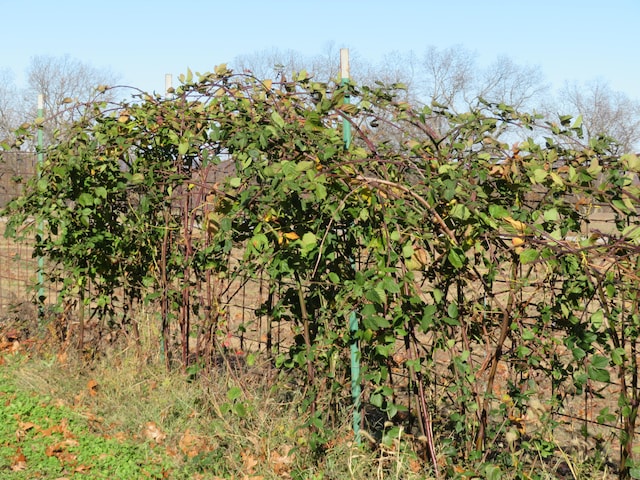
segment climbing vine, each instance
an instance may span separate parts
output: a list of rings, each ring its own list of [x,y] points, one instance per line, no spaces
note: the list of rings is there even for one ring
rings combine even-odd
[[[533,446],[542,456],[549,441],[544,429],[525,435],[520,423],[535,410],[549,417],[574,398],[605,391],[615,379],[620,388],[618,405],[600,411],[597,422],[621,424],[621,466],[627,476],[636,472],[632,451],[640,391],[636,354],[640,313],[635,285],[638,269],[638,158],[632,154],[616,156],[613,140],[601,137],[582,145],[580,120],[562,116],[555,123],[500,105],[479,101],[473,110],[459,115],[439,106],[413,107],[396,94],[402,85],[368,87],[349,83],[324,84],[299,71],[292,79],[260,79],[222,67],[195,77],[190,71],[170,97],[138,94],[130,102],[90,104],[83,119],[64,132],[46,152],[44,166],[25,194],[7,207],[9,236],[31,236],[38,227],[29,218],[44,219],[35,252],[48,258],[51,278],[64,282],[61,299],[72,298],[90,286],[92,295],[83,301],[106,317],[118,306],[131,313],[139,301],[159,306],[167,364],[171,366],[171,331],[179,330],[180,362],[185,368],[192,362],[190,337],[213,339],[225,310],[215,288],[217,278],[265,276],[271,285],[265,310],[272,321],[291,326],[288,348],[273,360],[279,367],[300,373],[307,388],[312,427],[318,432],[336,406],[348,404],[348,346],[359,343],[365,401],[391,419],[417,418],[415,427],[426,440],[427,457],[437,466],[439,452],[458,452],[470,461],[495,461],[495,441]],[[351,125],[354,140],[346,147],[342,130],[345,121]],[[136,315],[129,315],[117,328],[136,327]],[[599,224],[593,212],[607,212],[612,222]],[[352,333],[347,319],[355,311],[359,328]],[[548,387],[554,395],[542,397],[539,391]]]

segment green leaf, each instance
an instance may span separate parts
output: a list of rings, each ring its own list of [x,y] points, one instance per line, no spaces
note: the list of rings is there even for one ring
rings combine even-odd
[[[534,249],[525,249],[519,254],[520,262],[523,264],[531,263],[537,260],[539,255],[538,251]]]
[[[640,467],[629,468],[629,473],[630,477],[636,479],[640,479]]]
[[[453,218],[456,218],[462,220],[467,220],[471,216],[471,212],[469,210],[465,205],[460,203],[456,203],[451,209],[450,214]]]
[[[593,313],[590,318],[590,321],[592,325],[596,330],[600,329],[603,323],[604,319],[604,314],[601,308],[599,310]]]
[[[613,206],[617,208],[622,212],[626,214],[636,213],[634,211],[633,205],[626,197],[622,199],[613,199],[611,202]]]
[[[144,175],[141,173],[136,173],[130,176],[130,182],[135,185],[143,183],[145,179]]]
[[[606,357],[599,355],[594,355],[590,360],[590,364],[587,369],[588,378],[594,381],[603,382],[610,382],[609,365],[609,361]]]
[[[312,232],[306,232],[302,237],[300,241],[301,247],[301,253],[304,257],[310,252],[315,249],[317,243],[317,239],[316,235]]]
[[[328,276],[329,279],[332,283],[337,284],[341,283],[340,281],[340,277],[334,272],[330,272],[329,271]]]
[[[488,480],[500,480],[502,477],[502,473],[500,469],[497,465],[490,464],[485,467],[485,473],[484,478]]]
[[[365,293],[365,298],[370,301],[376,304],[382,305],[386,304],[387,300],[386,294],[383,288],[382,289],[379,285],[369,290]]]
[[[283,129],[285,125],[285,121],[277,111],[273,111],[271,114],[271,118],[274,123],[280,128]]]
[[[391,294],[400,294],[400,287],[394,278],[390,276],[384,278],[378,285],[387,292]]]
[[[256,361],[256,354],[254,353],[248,353],[246,356],[246,362],[247,366],[251,367],[255,365]]]
[[[241,418],[245,418],[247,414],[246,407],[244,403],[245,402],[239,402],[234,404],[233,409],[234,412],[237,416]]]
[[[506,209],[503,207],[499,205],[491,204],[489,207],[489,212],[490,216],[496,219],[501,219],[510,216],[510,212]]]
[[[365,329],[376,331],[381,329],[385,329],[390,327],[391,325],[389,321],[383,317],[374,313],[373,315],[363,316],[362,323]]]
[[[83,206],[93,206],[94,204],[94,199],[92,195],[88,193],[84,192],[78,197],[78,203]]]
[[[592,367],[594,366],[589,366],[587,371],[589,379],[600,382],[605,382],[605,383],[610,381],[610,375],[608,370]]]
[[[581,360],[586,357],[586,353],[582,348],[578,347],[575,347],[571,349],[574,359],[579,362]]]
[[[370,395],[369,399],[369,403],[374,406],[378,408],[382,408],[384,400],[384,397],[380,394],[378,393],[374,393]]]
[[[105,199],[107,198],[107,190],[105,187],[101,186],[100,186],[95,189],[95,193],[96,197],[102,198]]]
[[[535,183],[542,183],[547,177],[549,173],[544,168],[540,167],[541,168],[537,168],[533,171],[533,175],[532,180]]]
[[[571,127],[571,129],[577,130],[582,128],[583,119],[582,115],[578,115],[573,123]]]
[[[242,391],[240,387],[234,386],[227,391],[227,396],[228,400],[232,402],[236,400],[242,396]]]
[[[457,269],[461,269],[463,266],[466,259],[463,253],[459,247],[453,247],[449,252],[447,257],[452,266]]]
[[[556,208],[552,208],[545,211],[543,215],[544,220],[548,222],[555,222],[559,220],[560,216]]]
[[[636,154],[627,153],[621,156],[620,160],[627,170],[634,172],[640,172],[640,157]]]
[[[611,355],[612,362],[616,365],[619,366],[623,364],[626,353],[624,349],[620,347],[619,347],[612,350]]]
[[[605,369],[609,367],[609,361],[606,357],[599,355],[594,355],[591,359],[591,365],[596,368]]]
[[[304,160],[306,161],[301,161],[296,164],[296,171],[301,172],[302,172],[315,168],[315,162],[311,161],[308,161]]]
[[[404,258],[410,258],[412,257],[414,253],[414,249],[412,244],[411,243],[407,243],[403,246],[402,250],[402,254]]]
[[[316,198],[318,201],[322,201],[326,199],[327,197],[327,191],[326,187],[322,184],[321,183],[318,183],[314,184],[314,189]]]
[[[312,232],[307,232],[302,235],[301,243],[304,248],[312,248],[316,246],[317,242],[317,236]]]
[[[438,308],[434,305],[428,305],[424,307],[422,318],[420,322],[420,327],[423,332],[428,332],[434,324],[434,316]]]

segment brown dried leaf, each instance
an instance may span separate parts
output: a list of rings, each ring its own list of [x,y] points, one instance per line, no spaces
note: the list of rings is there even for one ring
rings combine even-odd
[[[40,434],[46,437],[50,436],[54,434],[63,434],[64,430],[63,426],[59,425],[54,425],[45,429],[41,430]]]
[[[290,470],[292,466],[294,459],[295,455],[292,451],[292,447],[288,445],[283,445],[280,450],[283,453],[281,454],[277,451],[271,452],[270,458],[270,462],[274,472],[278,475],[283,476],[288,476]]]
[[[34,423],[30,422],[23,422],[19,421],[18,424],[18,428],[15,433],[17,441],[19,442],[23,440],[26,435],[27,432],[37,426]]]
[[[26,457],[23,453],[21,448],[18,448],[15,455],[12,457],[11,462],[12,460],[11,469],[13,471],[21,471],[27,469],[27,461]]]
[[[55,457],[62,463],[72,463],[76,461],[77,455],[71,453],[67,451],[67,448],[71,446],[77,446],[80,444],[75,440],[71,439],[67,439],[52,445],[48,446],[45,450],[45,454],[50,457]]]
[[[87,388],[90,396],[94,397],[97,396],[98,384],[94,379],[90,379],[87,383]]]
[[[257,459],[249,452],[244,450],[240,453],[242,461],[244,470],[247,474],[252,474],[255,472],[255,468],[259,463]]]
[[[68,360],[68,355],[66,350],[57,355],[57,360],[60,365],[66,365],[66,364]]]
[[[160,445],[166,438],[166,434],[153,422],[147,422],[143,433],[144,437]]]
[[[198,436],[193,434],[188,428],[184,433],[179,440],[178,445],[179,448],[182,453],[189,458],[193,458],[207,449],[206,442],[202,438]]]

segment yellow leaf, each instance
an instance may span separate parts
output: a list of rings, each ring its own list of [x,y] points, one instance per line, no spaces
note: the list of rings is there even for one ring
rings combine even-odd
[[[214,67],[214,71],[216,75],[222,76],[227,74],[230,73],[226,63],[224,63]]]
[[[298,234],[294,232],[288,232],[283,234],[284,237],[289,240],[296,240],[300,238]]]
[[[525,242],[524,238],[522,237],[513,237],[512,239],[512,243],[514,247],[518,247],[524,244]]]
[[[422,248],[417,248],[414,250],[414,254],[416,259],[420,264],[424,266],[427,265],[428,261],[428,254],[426,250]]]
[[[272,80],[268,79],[266,80],[263,81],[263,82],[265,89],[270,90],[272,87]]]
[[[516,220],[509,216],[505,217],[504,216],[504,220],[508,222],[513,228],[520,232],[524,233],[527,229],[527,225],[524,223],[520,221]]]

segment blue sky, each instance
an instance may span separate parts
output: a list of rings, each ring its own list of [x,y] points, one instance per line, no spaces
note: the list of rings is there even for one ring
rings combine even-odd
[[[0,30],[0,68],[11,69],[19,84],[31,57],[35,55],[68,55],[101,68],[110,68],[124,83],[149,91],[163,91],[165,73],[180,74],[190,68],[194,71],[210,71],[214,65],[231,61],[234,57],[275,47],[282,50],[293,49],[307,55],[320,54],[330,42],[337,48],[348,47],[352,53],[374,62],[390,51],[422,53],[430,45],[442,48],[459,45],[478,53],[480,63],[489,63],[501,55],[507,55],[520,64],[540,66],[547,79],[557,87],[565,81],[586,81],[597,78],[608,80],[612,88],[640,100],[640,43],[637,38],[640,21],[640,2],[636,0],[534,0],[437,0],[327,0],[321,1],[279,0],[181,0],[103,0],[0,0],[2,23]]]

